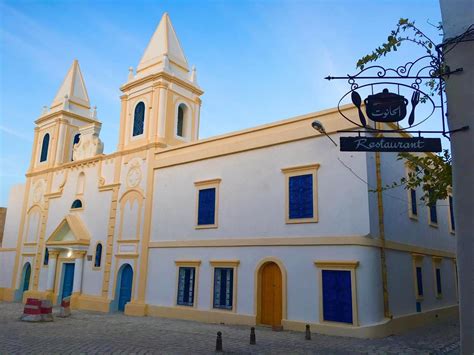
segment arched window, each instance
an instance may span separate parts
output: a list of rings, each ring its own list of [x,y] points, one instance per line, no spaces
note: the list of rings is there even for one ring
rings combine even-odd
[[[78,133],[74,136],[73,143],[73,149],[74,147],[75,144],[79,143],[80,139],[80,133]],[[75,160],[73,159],[73,155],[71,152],[71,161]]]
[[[143,102],[139,102],[135,108],[134,117],[133,132],[133,136],[137,136],[143,134],[144,128],[145,105]]]
[[[46,161],[48,156],[48,152],[50,137],[49,133],[47,133],[43,138],[42,146],[41,151],[40,162]]]
[[[177,126],[177,136],[182,137],[184,137],[184,120],[185,110],[186,108],[184,104],[180,104],[178,107]]]
[[[46,265],[44,266],[48,265],[49,261],[49,253],[48,248],[45,248],[45,252],[44,257],[43,265]]]
[[[82,205],[82,201],[78,199],[74,200],[74,201],[71,206],[71,209],[78,209],[83,207]]]
[[[84,193],[85,181],[85,176],[84,172],[81,172],[78,176],[76,190],[76,195],[80,195]]]
[[[94,267],[100,267],[101,265],[102,248],[102,244],[100,243],[98,243],[96,247],[95,256]]]

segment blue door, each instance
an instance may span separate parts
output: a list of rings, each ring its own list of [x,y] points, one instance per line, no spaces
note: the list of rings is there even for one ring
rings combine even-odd
[[[68,297],[72,294],[73,287],[74,273],[74,264],[72,263],[65,263],[63,269],[63,283],[61,299],[65,299],[63,298]]]
[[[133,276],[133,271],[130,265],[126,264],[127,265],[123,266],[120,278],[120,289],[119,294],[118,311],[124,311],[126,303],[127,303],[131,300],[131,296]]]
[[[329,321],[348,323],[353,324],[352,309],[351,275],[349,271],[323,270],[322,273],[323,301],[323,314],[324,320]]]
[[[23,286],[23,292],[27,291],[29,288],[30,279],[31,275],[31,267],[30,263],[26,263],[24,267],[24,271]]]

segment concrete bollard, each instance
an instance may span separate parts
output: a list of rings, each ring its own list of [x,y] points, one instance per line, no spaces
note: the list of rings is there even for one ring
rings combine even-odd
[[[70,304],[70,297],[67,297],[62,300],[61,304],[59,317],[64,318],[68,317],[71,315]]]
[[[250,345],[256,345],[256,339],[255,328],[253,327],[251,327],[250,338]]]
[[[222,334],[219,330],[217,333],[216,346],[216,352],[222,352],[223,350],[222,338]]]
[[[41,311],[40,309],[41,303],[40,299],[28,298],[26,303],[25,304],[23,314],[20,319],[23,321],[33,322],[37,322],[41,321]]]
[[[310,325],[308,324],[306,324],[305,336],[305,340],[311,340],[311,336]]]
[[[41,320],[45,322],[50,322],[54,320],[53,318],[52,309],[52,302],[49,300],[43,300],[42,299],[40,308],[41,314]]]

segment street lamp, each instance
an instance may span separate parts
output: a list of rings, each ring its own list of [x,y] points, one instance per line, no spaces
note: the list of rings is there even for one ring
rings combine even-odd
[[[322,134],[326,135],[336,147],[337,145],[337,144],[327,133],[323,125],[320,121],[316,120],[312,122],[312,127],[316,130]]]

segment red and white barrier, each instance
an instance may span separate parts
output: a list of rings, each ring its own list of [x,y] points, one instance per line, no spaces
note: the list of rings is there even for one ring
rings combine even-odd
[[[41,314],[41,320],[47,322],[53,321],[52,306],[52,302],[49,300],[43,300],[42,299],[40,308]]]
[[[23,321],[34,322],[38,322],[42,320],[40,306],[41,308],[41,301],[38,299],[32,298],[28,298],[26,303],[24,307],[24,311],[23,314],[20,319]]]
[[[70,304],[70,297],[67,297],[62,300],[61,305],[59,317],[66,318],[64,317],[68,317],[71,315]]]

